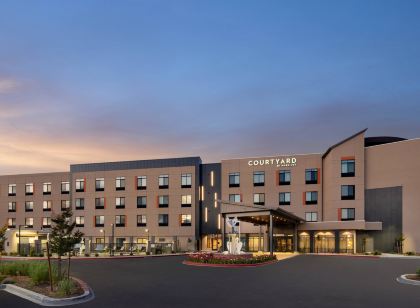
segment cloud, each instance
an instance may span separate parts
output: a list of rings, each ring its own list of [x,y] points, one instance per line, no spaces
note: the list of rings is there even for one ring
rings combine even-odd
[[[19,82],[12,78],[0,77],[0,94],[7,94],[15,91],[19,88],[20,84]]]

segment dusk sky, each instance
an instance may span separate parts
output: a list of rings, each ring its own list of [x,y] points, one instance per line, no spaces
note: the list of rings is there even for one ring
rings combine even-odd
[[[260,1],[229,0],[217,1],[168,1],[14,1],[0,1],[0,174],[58,171],[67,171],[70,163],[111,161],[190,156],[201,156],[204,162],[214,162],[228,158],[282,154],[323,152],[331,145],[367,127],[367,136],[389,135],[411,138],[420,137],[420,1]]]

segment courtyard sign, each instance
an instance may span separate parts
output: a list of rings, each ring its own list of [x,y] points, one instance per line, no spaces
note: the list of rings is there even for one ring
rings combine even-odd
[[[291,167],[296,166],[298,160],[294,157],[285,157],[283,158],[279,158],[261,159],[249,160],[248,163],[249,166],[259,166],[270,165],[274,165],[277,167]]]

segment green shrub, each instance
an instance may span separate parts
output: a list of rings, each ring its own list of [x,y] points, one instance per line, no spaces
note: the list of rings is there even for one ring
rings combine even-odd
[[[410,251],[405,254],[408,256],[412,256],[416,255],[415,252]]]
[[[380,255],[383,254],[379,251],[375,250],[373,253],[373,255]]]
[[[35,262],[37,263],[32,263],[29,268],[29,277],[31,278],[34,285],[38,285],[49,282],[49,274],[48,263],[44,262]]]
[[[77,287],[74,281],[70,279],[62,279],[58,284],[58,293],[63,296],[68,296],[74,293]]]
[[[13,262],[2,262],[0,265],[0,273],[10,276],[28,276],[30,262],[20,261],[17,261]]]
[[[420,268],[418,268],[416,272],[417,276],[419,276],[420,278]]]

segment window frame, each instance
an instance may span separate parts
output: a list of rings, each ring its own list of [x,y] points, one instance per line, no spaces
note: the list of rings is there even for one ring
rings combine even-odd
[[[346,185],[341,185],[341,200],[355,200],[355,196],[356,192],[355,189],[355,185],[351,185],[345,184]],[[347,194],[344,194],[343,193],[343,188],[347,186]],[[349,188],[352,188],[352,193],[350,196],[348,193],[349,193]]]
[[[319,178],[318,169],[316,168],[308,168],[310,169],[305,169],[305,184],[318,184],[318,176]],[[308,180],[308,174],[310,174],[310,178]],[[313,174],[315,174],[316,175],[314,179]]]
[[[281,186],[291,185],[291,170],[280,170],[279,173],[279,183],[277,183]],[[289,179],[290,180],[286,181],[286,174],[288,175]],[[282,181],[282,178],[284,178],[284,181]]]
[[[163,213],[162,214],[158,214],[158,226],[161,227],[165,227],[169,226],[169,214]],[[161,223],[161,218],[167,218],[162,220],[164,221],[162,222]]]
[[[342,159],[341,162],[341,177],[355,177],[355,167],[356,167],[355,163],[355,159]],[[348,171],[349,165],[352,166],[353,170],[354,171]],[[345,169],[343,173],[343,168],[344,166],[346,170],[347,168],[347,172]]]
[[[158,183],[159,189],[169,189],[169,175],[167,174],[163,174],[165,175],[159,175],[158,179]]]
[[[105,191],[105,179],[103,178],[96,178],[95,181],[95,190],[96,192],[100,192]]]
[[[229,182],[229,187],[240,187],[240,172],[232,172],[228,174],[228,180],[229,178],[228,184]]]
[[[283,206],[287,205],[291,205],[291,192],[279,192],[279,205]],[[286,193],[289,197],[287,202],[286,198],[287,199],[286,197],[283,198],[284,200],[282,201],[282,197],[281,197],[282,195],[286,196]]]
[[[116,177],[115,181],[115,185],[116,191],[125,191],[126,183],[125,177]]]
[[[181,188],[191,188],[192,186],[192,173],[183,173],[185,174],[181,174]]]
[[[255,205],[264,206],[265,204],[265,193],[254,193],[253,196],[253,204]],[[256,201],[255,197],[258,196],[258,200],[256,203],[255,199]],[[263,200],[262,202],[261,200],[261,195]]]

